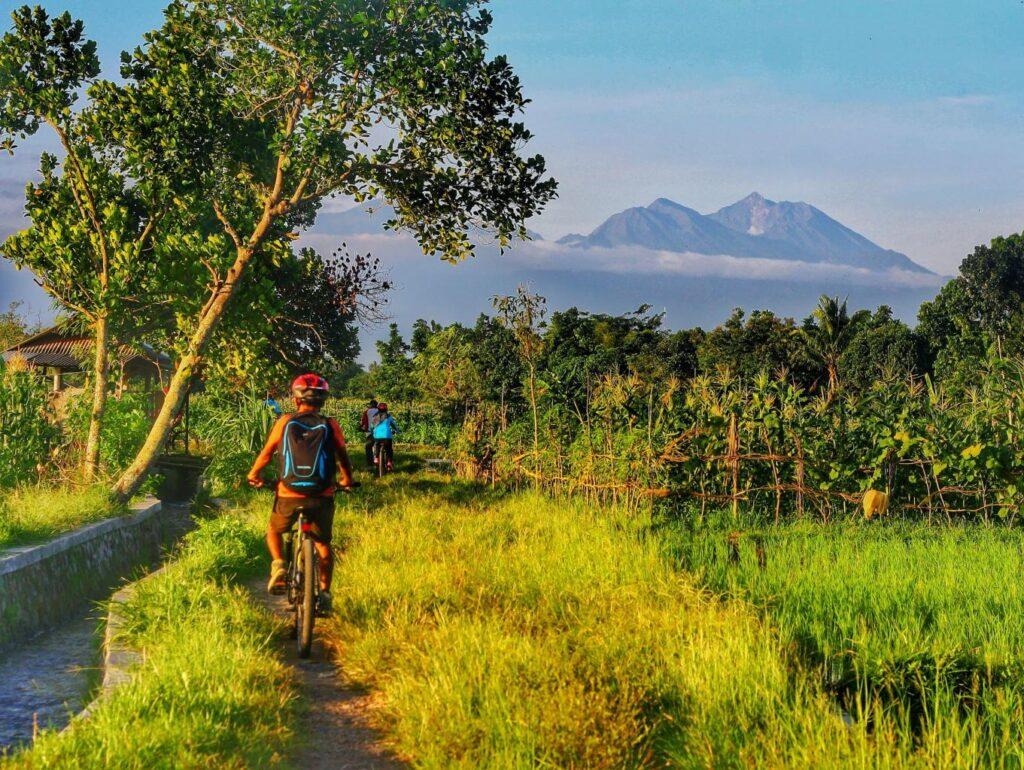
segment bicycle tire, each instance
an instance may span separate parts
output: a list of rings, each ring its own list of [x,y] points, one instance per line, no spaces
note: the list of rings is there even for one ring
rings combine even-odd
[[[303,581],[301,601],[297,605],[298,654],[300,658],[308,658],[311,650],[316,607],[316,584],[317,578],[315,561],[316,557],[312,538],[304,537],[302,541],[302,565]]]

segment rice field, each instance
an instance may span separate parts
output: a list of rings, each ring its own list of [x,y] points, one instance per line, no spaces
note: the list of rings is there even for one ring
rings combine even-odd
[[[667,528],[666,551],[677,567],[725,599],[747,602],[774,628],[808,677],[818,679],[856,722],[874,731],[894,730],[904,743],[918,747],[946,745],[954,752],[949,759],[964,767],[1020,767],[1024,728],[1024,538],[1016,529],[975,525],[931,527],[911,523],[860,523],[802,524],[737,531],[714,525],[694,529],[677,523]]]

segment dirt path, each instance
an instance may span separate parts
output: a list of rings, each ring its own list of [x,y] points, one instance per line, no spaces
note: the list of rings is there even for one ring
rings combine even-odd
[[[294,766],[309,770],[396,770],[405,766],[387,755],[376,734],[366,723],[369,695],[344,687],[331,660],[330,650],[326,649],[320,639],[316,637],[310,658],[304,661],[297,656],[294,641],[288,637],[286,622],[290,619],[285,597],[267,595],[263,579],[249,582],[248,587],[258,603],[274,612],[282,620],[282,630],[279,638],[286,664],[293,668],[300,687],[303,709],[297,729],[299,748],[292,759]]]

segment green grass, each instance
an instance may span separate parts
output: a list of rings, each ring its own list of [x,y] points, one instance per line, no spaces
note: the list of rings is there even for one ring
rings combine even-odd
[[[341,518],[347,551],[339,570],[334,593],[339,616],[327,630],[337,643],[339,664],[349,678],[380,693],[374,718],[396,752],[421,768],[630,767],[931,767],[950,759],[945,747],[918,747],[905,732],[871,730],[864,722],[846,728],[836,706],[819,682],[797,667],[777,635],[746,603],[716,600],[663,558],[666,544],[647,516],[529,495],[503,495],[423,472],[410,480],[397,476],[370,487]]]
[[[22,487],[0,495],[0,549],[41,542],[90,523],[124,513],[125,509],[112,502],[107,488],[95,486],[77,490],[66,488]]]
[[[641,512],[487,488],[417,469],[417,455],[402,452],[399,474],[371,482],[339,506],[335,534],[343,551],[334,588],[336,617],[318,628],[335,643],[337,663],[346,678],[374,691],[372,719],[394,751],[417,768],[1018,768],[1024,766],[1024,590],[1024,538],[1012,530],[972,527],[937,529],[901,524],[793,525],[740,532],[732,548],[728,526],[691,527]],[[165,574],[146,583],[128,606],[128,638],[147,653],[137,677],[64,735],[48,734],[2,767],[262,767],[284,761],[295,726],[294,685],[273,650],[273,621],[236,586],[239,577],[266,566],[261,537],[270,497],[257,495],[248,505],[204,522]]]
[[[131,682],[99,702],[89,719],[75,721],[66,733],[45,732],[31,748],[0,763],[2,768],[232,768],[263,767],[279,763],[289,743],[294,719],[294,686],[286,669],[275,654],[274,619],[253,605],[236,580],[265,565],[261,538],[268,500],[259,496],[252,504],[203,521],[164,573],[144,582],[125,608],[127,619],[126,642],[144,651],[144,660]]]
[[[1024,756],[1024,537],[1018,530],[977,526],[941,527],[896,523],[814,525],[805,523],[740,533],[737,552],[729,544],[729,529],[713,526],[692,531],[681,525],[672,530],[669,549],[679,566],[724,596],[749,602],[757,607],[812,670],[861,722],[883,718],[920,745],[955,747],[961,766],[1020,767]]]

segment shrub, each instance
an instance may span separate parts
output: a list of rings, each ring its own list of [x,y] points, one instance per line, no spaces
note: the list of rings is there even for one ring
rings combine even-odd
[[[49,413],[48,389],[44,381],[29,371],[6,365],[0,358],[0,489],[9,488],[38,476],[37,467],[43,463],[56,446],[60,437],[60,431],[54,424]]]

